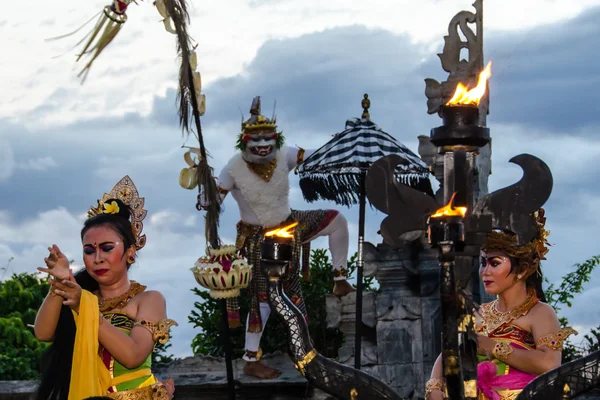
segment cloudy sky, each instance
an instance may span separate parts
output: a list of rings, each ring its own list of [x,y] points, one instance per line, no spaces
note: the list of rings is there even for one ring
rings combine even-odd
[[[195,194],[177,185],[179,170],[184,167],[182,144],[195,144],[181,135],[177,122],[174,91],[177,67],[173,37],[164,31],[158,13],[147,1],[130,7],[127,25],[94,65],[86,83],[80,86],[72,47],[81,37],[49,42],[43,40],[72,31],[103,8],[107,0],[88,0],[68,9],[44,0],[13,2],[0,19],[3,52],[0,62],[3,92],[0,107],[0,267],[12,256],[12,272],[32,271],[43,262],[47,246],[55,242],[81,266],[80,228],[87,208],[125,174],[132,176],[150,211],[143,228],[149,240],[132,271],[131,277],[165,294],[170,316],[178,321],[173,349],[177,356],[189,355],[193,330],[186,320],[196,298],[189,291],[194,285],[189,268],[204,251],[203,216],[195,210]],[[370,93],[372,120],[416,152],[418,137],[441,123],[438,117],[427,115],[423,78],[445,80],[438,58],[450,19],[461,9],[471,9],[469,0],[379,0],[365,1],[232,0],[225,2],[193,2],[191,34],[199,43],[198,53],[208,111],[202,121],[206,144],[212,155],[211,164],[218,172],[233,152],[242,107],[246,114],[253,96],[261,94],[266,114],[276,98],[278,121],[290,144],[315,149],[344,128],[345,119],[359,116],[362,93]],[[513,156],[526,151],[545,160],[554,172],[554,193],[547,204],[548,225],[554,245],[543,268],[551,281],[559,279],[572,265],[600,252],[596,239],[600,205],[596,161],[600,151],[600,68],[597,50],[600,46],[600,0],[485,0],[485,57],[493,62],[489,124],[494,141],[492,191],[519,180],[520,168],[507,162]],[[572,310],[563,312],[577,328],[584,329],[600,324],[600,314],[586,305],[600,303],[600,270],[596,272]],[[220,233],[226,242],[233,242],[238,213],[233,199],[227,198]],[[296,179],[292,177],[292,207],[299,208],[336,207],[330,203],[304,203]],[[383,214],[368,211],[367,240],[377,243],[381,240],[376,233]],[[342,209],[350,221],[354,252],[358,209]]]

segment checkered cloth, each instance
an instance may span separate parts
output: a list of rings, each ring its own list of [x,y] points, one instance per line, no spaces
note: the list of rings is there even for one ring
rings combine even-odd
[[[365,171],[376,161],[382,157],[392,154],[399,155],[404,162],[397,166],[396,173],[399,180],[408,185],[423,190],[423,185],[427,185],[429,172],[427,165],[415,154],[389,134],[385,132],[369,119],[361,119],[355,118],[347,121],[345,130],[337,134],[329,141],[304,161],[297,169],[300,176],[300,186],[306,200],[310,202],[320,199],[331,200],[344,205],[358,204],[360,189],[359,177],[361,172]]]
[[[299,275],[300,269],[300,257],[302,248],[306,249],[303,243],[314,237],[330,223],[338,214],[338,210],[310,210],[304,211],[292,210],[290,217],[280,224],[280,228],[295,222],[300,222],[294,231],[293,261],[286,274],[282,277],[284,292],[306,317],[306,309],[302,295]],[[259,302],[267,302],[267,281],[260,268],[261,246],[265,231],[261,226],[251,225],[240,221],[237,225],[237,231],[236,246],[252,267],[252,279],[248,289],[251,300],[248,332],[262,332],[262,321],[259,306]],[[227,299],[229,326],[233,328],[241,325],[237,298]],[[277,228],[272,226],[269,230]]]

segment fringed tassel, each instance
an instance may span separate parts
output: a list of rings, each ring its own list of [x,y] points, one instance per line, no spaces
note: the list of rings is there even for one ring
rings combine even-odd
[[[209,205],[206,214],[205,236],[211,247],[219,248],[221,243],[218,233],[219,218],[221,211],[219,195],[213,176],[213,172],[207,161],[207,155],[203,140],[200,118],[201,100],[197,96],[192,65],[195,61],[192,56],[191,45],[191,40],[187,32],[187,25],[189,21],[189,15],[186,0],[161,0],[155,3],[159,12],[165,19],[166,30],[177,35],[177,51],[181,59],[178,90],[178,110],[182,131],[189,134],[192,116],[199,140],[199,147],[201,154],[201,160],[198,168],[199,190],[203,190],[207,201]],[[175,29],[171,29],[171,23]]]
[[[240,318],[240,314],[238,298],[234,297],[235,298],[227,298],[226,301],[227,310],[228,318],[228,325],[230,329],[238,328],[242,326]]]
[[[320,199],[332,201],[345,206],[349,207],[354,204],[358,204],[360,187],[359,175],[351,174],[342,174],[338,175],[330,174],[310,174],[312,175],[300,178],[300,187],[303,193],[305,199],[309,202],[313,202]]]
[[[304,197],[307,202],[313,202],[321,199],[331,201],[349,207],[359,203],[360,193],[360,174],[318,174],[312,173],[301,176],[300,183],[300,187]],[[427,194],[433,196],[433,191],[431,187],[431,183],[427,176],[413,174],[411,175],[397,175],[398,181]]]
[[[86,65],[77,76],[82,78],[82,83],[85,81],[92,65],[95,60],[117,35],[120,31],[123,25],[127,21],[127,17],[124,12],[120,14],[114,11],[110,6],[106,6],[98,20],[95,27],[87,36],[90,36],[83,49],[77,58],[77,62],[85,55],[92,54],[90,59]]]
[[[219,220],[221,209],[219,195],[215,181],[213,178],[213,170],[207,163],[206,158],[202,158],[199,162],[198,169],[198,174],[199,190],[202,190],[209,205],[206,210],[205,221],[205,238],[212,248],[218,248],[222,245],[218,233]]]
[[[178,111],[183,132],[189,133],[191,118],[190,109],[193,114],[193,98],[195,98],[195,91],[190,61],[191,49],[190,38],[187,32],[187,25],[189,22],[189,14],[187,8],[187,4],[185,0],[162,0],[159,2],[160,6],[158,9],[162,16],[165,10],[173,25],[175,33],[177,36],[177,52],[181,58],[181,62],[179,74],[178,95]],[[204,151],[203,142],[200,149]],[[163,12],[160,11],[163,6],[164,8]],[[200,132],[198,132],[199,137],[201,138]],[[195,103],[199,102],[196,99]]]

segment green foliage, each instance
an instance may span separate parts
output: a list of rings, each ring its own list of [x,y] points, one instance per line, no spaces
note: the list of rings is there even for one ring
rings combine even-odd
[[[36,274],[21,273],[12,275],[11,279],[4,281],[0,281],[0,380],[26,380],[39,378],[39,364],[42,354],[48,345],[36,339],[32,331],[27,325],[33,325],[37,311],[41,305],[49,289],[49,284],[46,279],[42,279]]]
[[[569,273],[562,278],[559,286],[557,288],[554,284],[550,284],[544,292],[548,300],[548,304],[552,305],[557,312],[561,310],[560,304],[571,307],[574,295],[582,292],[584,283],[589,282],[591,274],[595,268],[600,262],[600,254],[587,260],[581,264],[578,263],[574,265],[575,271]],[[546,278],[546,283],[549,283]]]
[[[166,364],[171,362],[175,360],[175,357],[171,354],[167,353],[168,349],[172,346],[173,337],[174,336],[170,335],[170,341],[164,344],[157,342],[152,355],[152,365],[153,367],[159,364]]]
[[[563,306],[571,307],[575,294],[580,294],[583,290],[584,283],[589,282],[591,275],[594,270],[600,263],[600,255],[595,255],[581,264],[577,263],[573,267],[575,270],[565,275],[561,280],[559,285],[550,284],[546,278],[545,282],[550,285],[544,291],[547,298],[547,302],[554,308],[557,313],[561,310]],[[573,344],[570,339],[564,344],[562,355],[563,363],[568,362],[600,349],[600,325],[592,330],[590,334],[584,336],[584,340],[582,344],[578,346]],[[564,317],[560,317],[559,320],[562,328],[569,326],[569,320]]]
[[[326,327],[325,296],[331,293],[333,286],[332,266],[326,250],[322,249],[312,250],[310,262],[311,282],[302,282],[302,293],[308,310],[310,335],[316,349],[323,355],[330,358],[336,357],[339,348],[343,342],[343,334],[337,329],[330,329]],[[220,304],[209,296],[208,291],[195,288],[191,290],[202,299],[196,302],[189,318],[189,322],[202,331],[192,340],[192,349],[195,354],[199,354],[215,356],[223,356],[225,343],[221,330],[222,324],[221,319]],[[283,352],[287,352],[287,343],[286,332],[282,324],[276,323],[272,315],[273,322],[268,323],[262,336],[261,345],[264,353],[271,353],[278,350]],[[245,318],[248,312],[250,300],[246,290],[242,290],[242,294],[239,298],[243,327],[230,330],[231,340],[234,358],[243,355],[245,343]],[[349,275],[352,276],[356,268],[356,253],[348,262]],[[373,290],[373,285],[374,278],[364,278],[364,290]]]

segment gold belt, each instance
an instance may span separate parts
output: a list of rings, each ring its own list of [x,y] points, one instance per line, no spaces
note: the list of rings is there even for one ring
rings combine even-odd
[[[108,394],[107,397],[112,399],[123,400],[168,400],[168,393],[166,387],[160,382],[145,387],[117,392]]]
[[[497,392],[499,395],[501,400],[515,400],[517,397],[522,391],[522,389],[518,389],[516,390],[498,390]],[[490,400],[480,391],[478,395],[478,400]]]

